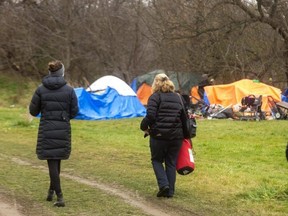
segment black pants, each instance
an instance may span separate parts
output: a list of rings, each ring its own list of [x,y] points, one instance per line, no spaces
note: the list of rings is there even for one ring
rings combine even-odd
[[[151,159],[154,172],[155,173],[159,189],[165,186],[169,186],[169,196],[174,196],[176,177],[176,162],[178,155],[180,149],[182,144],[182,139],[180,140],[160,140],[154,139],[150,136],[150,143]],[[165,166],[164,168],[163,164],[164,162]]]
[[[50,190],[53,190],[58,194],[62,193],[60,181],[60,174],[61,160],[47,160],[49,170],[50,182]]]

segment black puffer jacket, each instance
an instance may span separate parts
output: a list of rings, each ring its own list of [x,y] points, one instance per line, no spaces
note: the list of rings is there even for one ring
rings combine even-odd
[[[185,120],[186,121],[187,117],[182,106],[179,95],[175,93],[169,92],[171,93],[157,93],[152,94],[148,100],[147,109],[147,114],[143,119],[140,126],[141,130],[145,130],[149,129],[150,136],[156,139],[170,140],[179,139],[184,139],[183,129]]]
[[[40,160],[55,159],[68,159],[71,151],[71,131],[70,120],[76,116],[78,112],[78,103],[76,95],[73,88],[67,85],[63,77],[47,76],[42,80],[42,84],[37,88],[32,98],[29,108],[31,115],[36,116],[41,112],[41,117],[39,125],[38,136],[36,151],[37,155]]]

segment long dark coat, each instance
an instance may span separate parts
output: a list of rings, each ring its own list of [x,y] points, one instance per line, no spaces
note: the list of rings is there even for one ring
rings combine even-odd
[[[66,84],[66,82],[63,77],[48,75],[42,80],[42,84],[36,90],[32,98],[29,109],[31,115],[36,116],[41,115],[38,132],[38,135],[36,151],[37,155],[40,160],[55,159],[68,159],[71,152],[71,129],[70,120],[76,116],[79,110],[77,98],[74,89]]]

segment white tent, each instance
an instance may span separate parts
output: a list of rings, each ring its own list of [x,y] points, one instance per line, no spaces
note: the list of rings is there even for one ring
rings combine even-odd
[[[132,88],[119,78],[112,76],[104,76],[95,81],[91,86],[86,89],[80,88],[75,89],[76,94],[78,99],[80,110],[76,118],[77,119],[91,120],[110,119],[127,118],[144,116],[146,114],[146,110],[137,97],[136,93],[132,89]]]
[[[98,92],[104,91],[109,87],[116,90],[120,95],[125,96],[136,96],[136,94],[130,86],[128,85],[122,80],[121,79],[111,75],[106,75],[108,76],[104,76],[98,79],[85,90],[97,93]]]

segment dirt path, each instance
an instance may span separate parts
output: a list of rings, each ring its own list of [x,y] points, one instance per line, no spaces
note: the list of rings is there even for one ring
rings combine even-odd
[[[8,203],[0,194],[0,216],[23,216],[18,209],[21,208],[16,202],[13,204],[8,204]]]
[[[156,216],[165,216],[176,215],[169,212],[172,214],[165,212],[157,206],[144,200],[140,197],[128,192],[119,190],[121,189],[114,188],[105,184],[94,181],[89,180],[62,172],[61,176],[65,178],[70,179],[79,183],[87,185],[101,190],[112,195],[120,197],[123,201],[134,207],[141,209],[144,212],[149,215]],[[17,209],[17,206],[9,204],[3,202],[0,195],[0,216],[22,216]],[[42,171],[47,172],[47,168],[43,166],[34,166],[28,162],[22,160],[18,158],[10,158],[11,161],[20,165],[33,167]],[[0,153],[0,157],[8,158],[8,157]],[[2,211],[3,208],[3,213]]]

